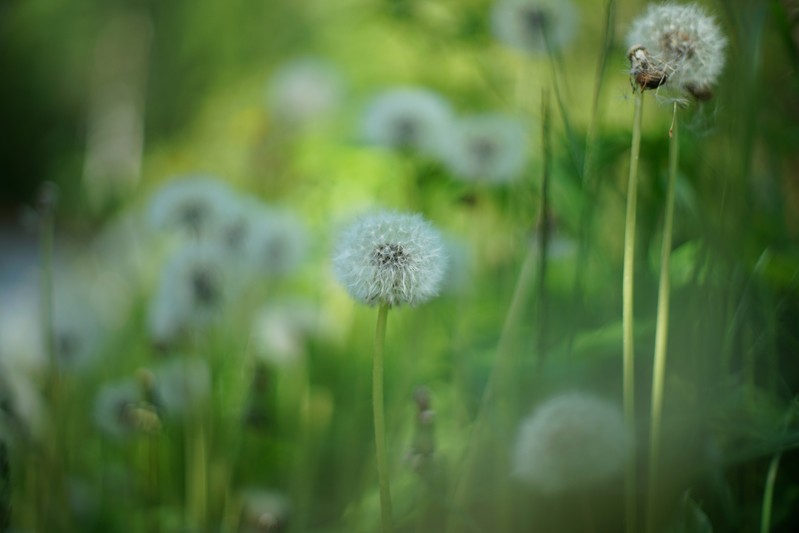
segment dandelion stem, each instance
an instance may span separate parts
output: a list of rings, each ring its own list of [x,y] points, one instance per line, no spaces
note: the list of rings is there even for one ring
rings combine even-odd
[[[202,531],[206,527],[207,511],[206,507],[207,497],[207,459],[205,426],[202,412],[192,414],[193,418],[189,423],[187,431],[187,471],[186,476],[188,495],[188,506],[190,517],[190,526]]]
[[[373,364],[373,410],[378,477],[380,496],[382,529],[383,533],[393,533],[392,508],[387,463],[384,413],[383,368],[386,327],[389,305],[384,303],[379,308],[375,336]]]
[[[773,503],[774,489],[775,484],[780,461],[782,456],[782,452],[778,452],[771,459],[768,470],[763,498],[760,531],[762,533],[768,533],[771,528],[771,516]]]
[[[546,335],[548,328],[547,315],[548,296],[546,286],[548,251],[551,228],[549,194],[550,172],[551,167],[550,122],[551,111],[548,91],[545,88],[542,92],[542,143],[543,163],[539,209],[538,232],[538,252],[539,258],[536,290],[538,311],[536,316],[538,328],[537,350],[538,364],[541,365],[545,359],[547,342]]]
[[[208,414],[208,406],[203,398],[188,414],[187,425],[185,429],[186,461],[186,492],[189,526],[201,531],[207,529],[208,507],[208,456],[207,447],[209,440],[209,432],[206,420]],[[201,341],[198,331],[195,331],[194,342],[197,356],[204,355],[201,351]]]
[[[625,229],[623,276],[623,382],[624,416],[627,427],[634,435],[635,421],[634,374],[634,337],[633,324],[635,240],[638,168],[640,150],[643,98],[643,90],[636,89],[634,101],[634,112],[629,179],[628,184]],[[636,473],[634,461],[628,461],[626,469],[625,492],[626,532],[634,533],[636,528]]]
[[[53,315],[53,274],[55,230],[55,212],[57,197],[57,190],[54,184],[49,182],[44,184],[40,192],[40,252],[41,256],[40,279],[40,300],[41,334],[44,344],[45,354],[49,367],[46,374],[45,397],[52,414],[51,438],[43,450],[44,455],[42,464],[47,464],[46,468],[36,467],[38,477],[45,473],[48,479],[48,489],[42,491],[41,497],[37,499],[39,503],[37,521],[47,524],[65,527],[69,519],[56,503],[65,499],[65,473],[67,456],[66,433],[67,405],[57,352],[55,330]]]
[[[661,264],[658,297],[651,407],[651,421],[649,451],[647,522],[647,532],[655,531],[655,507],[658,495],[660,443],[665,371],[667,349],[670,295],[669,265],[671,250],[674,207],[675,186],[679,155],[679,141],[677,115],[677,103],[674,107],[672,125],[670,129],[669,160],[669,169],[661,254]]]

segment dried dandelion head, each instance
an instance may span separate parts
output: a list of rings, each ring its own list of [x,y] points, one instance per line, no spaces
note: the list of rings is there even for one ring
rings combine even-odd
[[[712,88],[716,83],[725,63],[724,51],[727,41],[715,19],[706,13],[702,7],[694,3],[684,5],[667,3],[649,6],[645,13],[634,21],[627,36],[627,43],[630,48],[631,73],[641,89],[654,88],[664,84],[689,93],[699,100],[706,100],[712,96]]]

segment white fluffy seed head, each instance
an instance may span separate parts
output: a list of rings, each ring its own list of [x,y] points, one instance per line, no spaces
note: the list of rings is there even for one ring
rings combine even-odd
[[[267,92],[267,97],[269,109],[281,123],[296,126],[304,126],[309,125],[333,112],[340,103],[343,91],[342,77],[334,65],[320,58],[307,57],[293,60],[281,66],[270,80]]]
[[[170,342],[190,327],[203,327],[212,322],[219,314],[229,299],[232,282],[228,263],[220,248],[208,243],[192,242],[184,245],[175,251],[164,266],[156,293],[150,304],[148,320],[151,338],[157,342]]]
[[[498,0],[494,5],[492,12],[492,30],[496,38],[504,44],[531,54],[545,54],[562,48],[574,39],[578,24],[578,11],[570,0]]]
[[[633,447],[631,437],[625,426],[621,412],[617,407],[595,396],[578,392],[570,392],[553,397],[539,406],[520,426],[513,458],[514,475],[530,485],[545,493],[559,493],[573,489],[582,488],[611,479],[622,471],[626,462],[630,459]]]
[[[476,181],[496,184],[509,182],[519,177],[524,169],[528,158],[528,140],[524,126],[517,118],[495,113],[465,117],[458,121],[445,160],[448,166],[455,176],[467,181]]]
[[[725,63],[724,52],[727,40],[713,17],[707,14],[701,6],[692,3],[683,5],[672,3],[649,5],[646,12],[634,21],[626,38],[628,47],[644,47],[655,68],[661,70],[667,77],[666,84],[682,91],[688,91],[701,100],[709,97],[711,88],[715,85]]]
[[[381,212],[360,218],[342,234],[334,252],[333,265],[335,274],[354,299],[372,306],[382,304],[396,306],[404,304],[417,305],[425,302],[438,294],[446,266],[442,237],[432,226],[419,215],[390,212]]]
[[[148,208],[148,222],[153,229],[163,231],[177,231],[193,236],[204,236],[214,231],[216,227],[234,196],[233,191],[223,182],[210,176],[198,175],[187,175],[174,178],[166,183],[153,195]]]
[[[436,156],[441,153],[450,134],[452,123],[452,112],[446,100],[436,92],[427,89],[415,87],[398,87],[379,94],[368,107],[363,120],[363,134],[367,142],[377,145],[393,148],[414,150],[429,156]]]

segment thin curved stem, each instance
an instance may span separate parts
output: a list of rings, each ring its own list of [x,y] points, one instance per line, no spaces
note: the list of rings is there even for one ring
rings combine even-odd
[[[380,305],[376,328],[373,361],[373,410],[377,465],[380,497],[382,529],[383,533],[393,533],[392,509],[386,452],[385,423],[384,413],[383,368],[385,340],[387,317],[389,305],[384,303]]]
[[[647,531],[651,532],[655,531],[655,506],[657,502],[659,478],[659,464],[661,429],[667,349],[669,317],[670,291],[669,266],[672,242],[672,234],[674,211],[675,186],[679,157],[679,141],[677,115],[677,106],[675,102],[672,126],[670,132],[668,182],[662,242],[657,314],[651,408],[651,421],[649,451],[647,520]]]
[[[634,275],[638,168],[640,149],[643,99],[643,91],[639,89],[635,91],[633,127],[625,225],[623,276],[623,396],[625,421],[629,431],[634,434],[635,424],[634,363]],[[636,473],[634,461],[628,461],[626,470],[625,491],[626,532],[631,533],[635,532],[636,514]]]
[[[771,528],[771,517],[773,504],[774,488],[780,461],[783,453],[779,452],[772,457],[769,465],[762,505],[762,510],[760,530],[761,533],[768,533]]]

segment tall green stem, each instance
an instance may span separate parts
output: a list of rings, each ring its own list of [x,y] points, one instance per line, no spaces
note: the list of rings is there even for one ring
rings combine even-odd
[[[206,398],[199,398],[186,415],[185,440],[186,478],[187,524],[199,531],[205,531],[208,527],[208,467],[209,459],[208,446],[210,441],[209,436],[209,404]],[[195,349],[193,354],[197,357],[206,356],[206,347],[210,339],[201,336],[200,331],[195,331],[193,340]],[[189,391],[189,386],[185,383],[184,388]],[[184,380],[191,379],[183,375]]]
[[[649,450],[647,524],[647,532],[655,531],[655,508],[658,497],[660,441],[668,334],[670,293],[669,265],[671,252],[675,188],[676,177],[679,158],[679,141],[677,115],[677,105],[675,102],[672,126],[670,132],[668,181],[661,253],[661,264],[658,297],[651,407],[651,421]]]
[[[774,492],[774,488],[780,461],[783,453],[780,451],[772,457],[769,465],[762,505],[762,509],[760,531],[762,533],[768,533],[771,528],[771,518]]]
[[[385,430],[383,378],[383,365],[387,317],[389,308],[388,304],[382,303],[379,309],[375,337],[373,364],[373,410],[377,465],[380,495],[382,529],[383,533],[393,533],[392,509],[387,462]]]
[[[208,478],[207,467],[208,459],[206,433],[206,427],[204,419],[205,414],[204,405],[195,412],[190,413],[186,431],[186,478],[188,525],[204,531],[207,526]]]
[[[542,364],[546,356],[548,323],[547,321],[548,311],[547,307],[548,303],[546,285],[548,250],[552,226],[550,219],[549,191],[551,160],[550,129],[550,116],[549,93],[546,89],[542,91],[541,111],[542,115],[542,145],[543,163],[539,209],[538,234],[538,253],[539,257],[537,286],[536,291],[538,311],[535,316],[538,328],[537,335],[537,349],[538,365]]]
[[[623,276],[623,396],[625,421],[629,430],[634,433],[635,423],[634,369],[634,337],[633,324],[635,244],[638,167],[640,150],[643,98],[643,90],[637,88],[635,92],[633,127],[625,225]],[[636,511],[636,473],[634,461],[628,461],[625,480],[626,532],[635,533]]]

